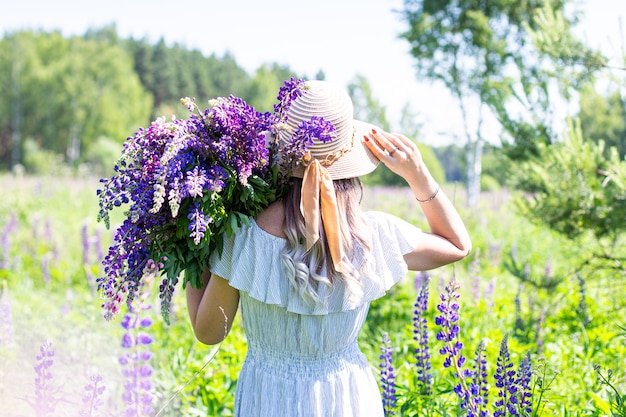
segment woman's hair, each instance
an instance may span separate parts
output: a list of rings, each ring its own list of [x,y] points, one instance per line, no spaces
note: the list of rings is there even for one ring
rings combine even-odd
[[[367,272],[368,267],[367,262],[371,246],[371,235],[360,209],[360,204],[363,188],[359,178],[342,179],[333,181],[335,188],[340,221],[340,233],[344,247],[344,251],[350,260],[348,272],[339,274],[334,268],[323,227],[320,227],[320,239],[307,251],[304,242],[305,223],[300,209],[302,178],[292,178],[291,186],[284,200],[285,214],[285,222],[284,229],[288,243],[281,254],[282,261],[292,286],[305,300],[317,304],[324,304],[325,300],[320,297],[321,287],[327,287],[329,295],[335,277],[339,277],[344,283],[350,305],[355,305],[361,300],[363,293],[360,275]],[[323,225],[322,218],[319,225]]]

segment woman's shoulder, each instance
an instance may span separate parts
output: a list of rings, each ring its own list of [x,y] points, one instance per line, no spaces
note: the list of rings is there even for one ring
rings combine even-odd
[[[285,214],[283,201],[279,200],[271,204],[264,210],[258,214],[255,220],[257,226],[266,232],[277,237],[285,238],[286,236],[284,232],[284,224]]]

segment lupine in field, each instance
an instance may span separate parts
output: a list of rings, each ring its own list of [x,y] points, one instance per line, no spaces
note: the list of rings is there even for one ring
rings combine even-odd
[[[586,297],[586,284],[585,280],[581,275],[577,275],[578,284],[579,288],[579,296],[580,298],[578,306],[578,313],[582,318],[584,327],[588,327],[590,320],[587,310]]]
[[[86,221],[82,226],[81,231],[83,259],[83,265],[89,265],[90,261],[89,253],[90,251],[90,241],[88,231],[88,225]]]
[[[102,399],[102,395],[105,390],[105,386],[101,384],[103,378],[99,375],[90,376],[90,382],[86,385],[84,387],[85,392],[82,398],[83,407],[79,413],[79,417],[97,417],[100,415],[98,411],[104,404]]]
[[[152,355],[148,347],[154,340],[146,331],[152,324],[152,319],[144,314],[151,309],[150,303],[145,303],[148,293],[139,294],[139,302],[136,307],[128,302],[129,310],[120,323],[126,331],[122,339],[122,347],[128,350],[121,356],[119,361],[123,368],[122,374],[125,379],[122,397],[127,407],[124,416],[129,417],[143,417],[151,414],[153,403],[153,386],[151,381],[152,369],[150,362]]]
[[[525,327],[523,318],[522,317],[521,295],[524,288],[524,284],[520,283],[514,300],[515,306],[515,330],[521,330]]]
[[[0,345],[9,346],[15,342],[13,337],[14,333],[9,295],[7,285],[5,280],[2,284],[2,292],[0,295]]]
[[[490,415],[490,413],[487,408],[489,402],[488,397],[489,389],[487,379],[488,375],[487,368],[486,349],[483,341],[482,340],[476,351],[473,367],[473,384],[479,388],[479,394],[477,397],[476,402],[479,414],[480,417],[486,417]]]
[[[503,417],[507,415],[508,408],[510,401],[510,390],[509,388],[513,386],[515,378],[515,372],[508,348],[508,338],[505,334],[501,342],[499,354],[497,360],[497,368],[494,376],[495,380],[495,384],[498,389],[498,399],[494,405],[494,417]]]
[[[414,274],[414,287],[416,292],[419,292],[427,281],[430,281],[430,275],[425,271],[416,271]]]
[[[31,404],[37,417],[50,417],[54,415],[55,409],[59,401],[58,395],[58,389],[53,384],[53,375],[50,369],[54,363],[54,352],[51,341],[46,341],[40,347],[40,353],[36,356],[37,364],[34,368],[35,372],[35,399]]]
[[[15,212],[13,212],[10,218],[8,223],[3,227],[0,243],[2,247],[2,256],[0,265],[0,269],[9,269],[11,265],[10,259],[11,253],[11,242],[10,237],[12,233],[16,230],[18,225],[17,216]]]
[[[516,381],[518,388],[517,395],[518,393],[518,401],[520,416],[530,416],[532,412],[532,390],[530,385],[532,374],[532,366],[530,354],[527,354],[523,359],[519,366],[518,377]]]
[[[444,347],[440,349],[440,353],[445,356],[444,363],[444,368],[452,368],[454,372],[454,376],[458,379],[459,383],[455,386],[454,391],[460,399],[462,408],[468,411],[468,417],[475,417],[479,416],[478,404],[479,400],[480,388],[470,379],[474,376],[472,371],[467,369],[463,369],[466,359],[461,352],[463,345],[460,339],[459,314],[459,305],[457,301],[460,297],[459,291],[460,285],[455,277],[452,277],[445,289],[440,295],[441,303],[437,304],[437,309],[441,314],[435,318],[435,323],[442,328],[436,335],[438,341],[444,342]]]
[[[414,307],[413,322],[413,327],[414,339],[417,343],[415,353],[417,373],[418,389],[419,393],[426,396],[431,394],[431,390],[433,379],[431,372],[431,366],[428,336],[428,324],[426,314],[428,309],[429,291],[430,282],[427,278],[422,284],[417,297]]]
[[[537,325],[536,336],[537,352],[540,353],[543,351],[543,347],[544,343],[543,338],[546,316],[547,312],[545,307],[543,307],[540,312],[539,320],[537,321]]]
[[[397,401],[396,392],[395,373],[392,360],[393,351],[388,333],[383,333],[383,340],[381,348],[380,363],[381,384],[382,392],[383,408],[386,416],[390,416],[395,415],[396,401]]]

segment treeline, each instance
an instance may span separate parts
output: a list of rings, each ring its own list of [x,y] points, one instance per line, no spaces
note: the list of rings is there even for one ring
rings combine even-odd
[[[242,98],[263,112],[271,110],[281,83],[291,77],[324,79],[321,68],[316,74],[298,74],[286,65],[269,63],[258,68],[251,74],[239,65],[234,56],[227,53],[222,56],[211,55],[176,44],[169,45],[162,39],[154,43],[144,39],[123,39],[118,36],[115,25],[90,30],[81,36],[64,37],[59,31],[48,32],[27,30],[3,34],[0,43],[0,171],[22,166],[33,172],[56,172],[61,167],[89,166],[93,172],[106,173],[120,153],[120,144],[140,126],[145,126],[156,117],[173,114],[183,117],[188,112],[180,103],[180,97],[193,96],[202,107],[211,98],[233,94]],[[607,149],[615,147],[622,158],[626,153],[626,100],[619,88],[600,93],[591,87],[580,92],[580,119],[585,140],[592,142],[604,141]],[[353,82],[347,87],[354,100],[356,115],[384,128],[403,132],[420,142],[419,129],[408,109],[405,125],[391,126],[387,118],[385,105],[377,100],[365,78],[356,74]],[[467,179],[467,149],[464,145],[454,144],[435,148],[421,146],[422,152],[439,179],[464,183]],[[498,147],[487,143],[483,148],[482,178],[483,188],[505,185],[511,162]],[[371,183],[399,184],[396,176],[382,169],[377,171]]]
[[[153,44],[144,39],[121,39],[113,26],[88,31],[82,36],[64,37],[60,32],[24,31],[3,34],[0,44],[0,171],[19,165],[23,166],[62,163],[72,165],[87,163],[98,167],[110,163],[112,154],[119,154],[119,144],[139,127],[162,115],[186,115],[187,111],[179,102],[185,96],[195,97],[200,106],[206,105],[207,99],[232,94],[241,97],[261,111],[271,110],[281,83],[292,76],[307,77],[279,64],[267,64],[249,75],[229,53],[222,56],[210,55],[177,44],[167,45],[163,39]]]

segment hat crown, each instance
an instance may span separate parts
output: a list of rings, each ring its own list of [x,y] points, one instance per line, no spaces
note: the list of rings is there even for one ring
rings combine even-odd
[[[353,106],[351,98],[344,90],[329,82],[315,80],[306,82],[307,87],[300,96],[292,102],[287,113],[287,124],[293,133],[304,120],[309,120],[313,116],[320,117],[334,126],[335,130],[333,140],[325,143],[315,138],[312,144],[308,149],[312,157],[320,158],[341,150],[352,143],[354,131],[353,124]]]
[[[354,110],[352,100],[345,90],[334,84],[326,81],[315,80],[306,82],[301,95],[291,102],[287,115],[286,125],[287,129],[280,131],[280,138],[284,143],[288,143],[303,121],[309,121],[313,116],[318,117],[329,123],[334,127],[333,140],[325,142],[317,138],[313,138],[313,143],[307,147],[311,157],[321,161],[333,180],[356,177],[368,174],[375,169],[379,161],[363,143],[362,137],[370,132],[375,126],[353,119]],[[303,161],[292,166],[292,176],[302,179],[307,162]]]

